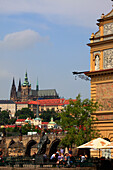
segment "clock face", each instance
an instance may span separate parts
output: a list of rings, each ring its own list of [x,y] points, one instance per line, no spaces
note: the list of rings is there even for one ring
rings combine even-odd
[[[109,50],[104,50],[103,55],[103,65],[104,69],[106,69],[113,68],[113,49],[107,49]]]
[[[95,70],[99,70],[100,66],[100,62],[99,55],[96,55],[95,58]]]

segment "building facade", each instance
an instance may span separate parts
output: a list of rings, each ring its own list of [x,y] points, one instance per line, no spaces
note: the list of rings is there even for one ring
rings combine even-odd
[[[67,99],[61,98],[59,99],[46,99],[35,101],[29,101],[28,105],[29,109],[35,113],[37,112],[37,106],[38,108],[38,112],[40,115],[43,111],[54,110],[56,112],[61,113],[65,106],[69,104],[69,99],[65,100]],[[74,101],[76,101],[76,99],[71,99]]]
[[[4,111],[9,111],[9,115],[10,117],[14,117],[16,110],[16,106],[15,102],[14,102],[11,100],[0,100],[0,107],[1,111],[6,110]]]
[[[18,90],[16,90],[15,81],[13,77],[13,81],[10,93],[10,100],[17,102],[25,102],[30,100],[34,100],[34,101],[38,99],[54,99],[59,98],[59,96],[56,91],[55,89],[39,90],[38,82],[37,80],[36,89],[31,89],[31,85],[28,80],[27,71],[25,74],[25,79],[23,84],[21,84],[21,80],[19,80]]]
[[[99,130],[101,134],[102,137],[111,141],[113,141],[113,10],[112,8],[111,12],[106,15],[102,14],[101,19],[97,19],[98,23],[97,22],[98,28],[98,32],[92,34],[90,39],[90,43],[88,45],[90,48],[90,71],[85,73],[85,74],[91,78],[91,99],[93,99],[95,103],[96,102],[97,102],[101,105],[94,115],[98,120],[95,125]]]

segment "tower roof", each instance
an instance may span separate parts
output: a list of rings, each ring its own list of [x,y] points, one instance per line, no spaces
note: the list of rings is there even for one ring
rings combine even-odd
[[[12,86],[15,86],[15,81],[13,76],[13,81]]]
[[[30,86],[27,75],[27,71],[26,70],[25,77],[24,81],[23,86]]]
[[[21,79],[19,79],[18,91],[21,91]]]

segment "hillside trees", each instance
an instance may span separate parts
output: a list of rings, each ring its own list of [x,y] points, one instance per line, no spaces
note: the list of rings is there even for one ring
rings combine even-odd
[[[50,122],[51,118],[52,116],[54,121],[61,119],[59,117],[59,114],[52,109],[50,110],[48,109],[47,111],[43,111],[40,116],[40,117],[43,121],[44,122]]]
[[[18,119],[25,119],[29,117],[32,119],[33,117],[34,119],[34,113],[28,108],[22,108],[22,109],[17,111],[15,114],[16,118],[18,117]]]
[[[3,110],[4,111],[0,111],[0,125],[3,125],[8,124],[9,116],[9,111]]]

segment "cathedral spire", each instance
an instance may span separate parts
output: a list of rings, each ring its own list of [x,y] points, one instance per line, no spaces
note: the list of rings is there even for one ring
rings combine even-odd
[[[27,75],[27,71],[26,70],[25,77],[24,81],[23,86],[30,86]]]
[[[21,91],[21,79],[19,79],[18,91]]]
[[[25,81],[28,82],[27,72],[26,70],[25,77]]]
[[[15,86],[15,81],[13,76],[13,81],[12,86]]]
[[[13,81],[10,94],[10,100],[11,100],[15,101],[16,99],[16,89],[14,77],[13,76]]]

